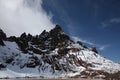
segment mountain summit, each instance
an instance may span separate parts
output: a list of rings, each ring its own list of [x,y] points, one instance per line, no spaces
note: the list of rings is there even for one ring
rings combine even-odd
[[[33,36],[30,34],[23,33],[20,37],[10,36],[12,37],[6,37],[5,33],[1,30],[0,31],[0,78],[9,77],[46,77],[50,78],[61,77],[104,77],[111,73],[116,73],[114,72],[120,71],[120,64],[112,62],[112,61],[105,58],[98,54],[98,52],[95,47],[91,49],[84,46],[82,42],[80,41],[76,41],[72,40],[68,35],[67,36],[59,25],[56,25],[56,27],[50,31],[48,33],[45,29],[40,35]]]

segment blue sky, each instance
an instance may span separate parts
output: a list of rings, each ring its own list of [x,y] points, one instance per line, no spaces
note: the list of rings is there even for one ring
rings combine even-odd
[[[107,58],[120,63],[120,36],[119,38],[120,30],[120,0],[43,0],[43,4],[42,5],[44,9],[47,13],[48,14],[52,16],[52,21],[57,24],[60,24],[65,32],[66,33],[71,36],[75,36],[80,38],[85,44],[92,47],[92,46],[96,46],[99,51],[99,53]]]

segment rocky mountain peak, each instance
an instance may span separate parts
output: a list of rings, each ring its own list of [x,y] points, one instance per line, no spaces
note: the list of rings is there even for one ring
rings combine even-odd
[[[69,40],[70,42],[70,40],[69,36],[65,34],[60,26],[61,25],[56,25],[55,28],[54,27],[51,31],[47,32],[45,29],[40,35],[39,38],[42,42],[42,45],[44,42],[44,46],[48,47],[49,45],[49,49],[52,50],[53,50],[61,45],[63,45],[64,42],[64,47]]]
[[[8,38],[6,38],[10,41],[16,42],[19,47],[21,50],[22,51],[25,53],[26,53],[30,50],[37,50],[35,51],[34,52],[38,51],[36,52],[40,54],[41,54],[41,51],[39,50],[38,49],[45,50],[47,49],[49,51],[55,50],[57,48],[67,47],[68,46],[68,42],[72,41],[71,40],[68,35],[65,34],[60,26],[61,25],[56,25],[55,28],[54,27],[51,31],[47,32],[45,29],[40,35],[33,36],[30,34],[26,34],[25,32],[19,37],[12,36]],[[29,46],[32,45],[38,46],[36,47],[39,49],[32,48],[34,47]]]
[[[31,77],[31,73],[34,74],[34,73],[40,76],[47,77],[48,77],[48,75],[55,77],[66,77],[66,76],[70,77],[74,76],[85,77],[90,77],[103,76],[103,78],[110,73],[120,71],[120,64],[115,63],[107,59],[96,53],[98,53],[96,47],[91,48],[91,49],[84,45],[82,42],[78,41],[71,40],[71,38],[66,34],[64,32],[60,26],[61,25],[56,25],[56,27],[50,31],[48,33],[45,29],[40,35],[33,36],[30,34],[23,33],[20,37],[10,36],[12,37],[7,38],[5,34],[1,29],[0,32],[1,37],[0,41],[0,45],[4,45],[4,47],[2,46],[0,46],[0,69],[4,68],[5,69],[6,67],[6,72],[8,72],[11,74],[10,70],[13,72],[19,73],[20,70],[22,74],[23,73],[24,73]],[[0,77],[2,73],[3,74],[4,73],[0,72]],[[5,38],[6,38],[6,40],[4,40]],[[17,68],[15,67],[18,66]]]
[[[62,31],[62,29],[60,25],[56,25],[54,29],[50,30],[53,31],[58,32]]]
[[[64,34],[64,32],[61,27],[60,25],[56,25],[55,28],[54,28],[48,33],[53,34],[57,34],[55,35],[60,34]]]

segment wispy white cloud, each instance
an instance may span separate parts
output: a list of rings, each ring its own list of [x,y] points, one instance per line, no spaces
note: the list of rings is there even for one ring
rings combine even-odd
[[[120,18],[112,18],[110,21],[110,23],[120,23]]]
[[[48,30],[48,31],[54,27],[55,25],[52,21],[52,15],[48,15],[45,11],[42,6],[42,0],[0,0],[0,27],[6,32],[8,36],[13,35],[19,36],[21,33],[25,32],[30,33],[34,35],[34,34],[38,34],[42,32],[44,30]]]
[[[109,45],[104,45],[100,47],[99,46],[99,50],[103,51],[104,50],[109,47],[111,46]]]
[[[78,37],[72,36],[72,39],[75,41],[80,41],[87,44],[92,45],[92,46],[95,45],[94,43],[87,40],[81,39]]]
[[[72,36],[72,39],[75,41],[80,41],[87,44],[92,46],[96,46],[98,49],[102,51],[111,46],[109,45],[102,45],[94,43],[90,41],[84,39],[80,39],[79,37]]]
[[[117,24],[120,23],[120,18],[113,18],[109,20],[101,23],[101,26],[104,28],[108,27],[113,24]]]

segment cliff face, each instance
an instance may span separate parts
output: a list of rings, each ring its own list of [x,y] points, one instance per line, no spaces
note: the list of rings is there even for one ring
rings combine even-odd
[[[86,47],[79,41],[76,42],[73,40],[67,35],[64,32],[59,25],[55,25],[57,26],[49,32],[46,32],[45,30],[39,35],[33,36],[30,34],[26,35],[28,34],[24,33],[19,37],[12,36],[8,38],[6,38],[6,36],[2,30],[0,32],[0,35],[4,35],[0,38],[0,77],[7,77],[5,76],[12,77],[23,77],[27,76],[31,77],[35,76],[48,77],[73,77],[77,76],[86,77],[104,77],[110,73],[114,73],[115,72],[120,71],[120,64],[115,63],[99,55],[97,50],[95,49],[97,48],[90,49]]]
[[[3,46],[5,45],[3,41],[4,40],[6,39],[6,35],[0,28],[0,45]]]

